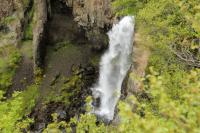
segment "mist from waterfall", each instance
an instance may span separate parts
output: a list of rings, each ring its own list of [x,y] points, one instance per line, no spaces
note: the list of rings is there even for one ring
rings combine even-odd
[[[118,24],[114,24],[112,29],[108,32],[109,40],[109,47],[108,49],[102,57],[101,59],[100,66],[100,72],[99,79],[97,84],[93,89],[92,87],[93,97],[96,99],[100,98],[100,103],[99,107],[94,107],[93,113],[97,114],[96,115],[108,120],[112,120],[114,116],[115,107],[120,97],[121,93],[121,89],[122,83],[130,67],[131,63],[130,59],[132,51],[133,38],[134,30],[134,17],[132,16],[125,16]]]

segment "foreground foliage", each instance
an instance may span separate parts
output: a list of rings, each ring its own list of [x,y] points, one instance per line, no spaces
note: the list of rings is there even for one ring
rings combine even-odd
[[[38,86],[34,85],[30,86],[25,91],[21,92],[15,92],[11,98],[7,100],[1,100],[5,98],[1,96],[0,99],[0,132],[6,133],[21,132],[23,128],[24,131],[25,130],[33,120],[32,121],[29,117],[28,119],[28,114],[30,113],[32,109],[35,105],[36,99],[38,95]]]
[[[154,71],[152,67],[150,69],[150,74],[143,79],[145,92],[144,93],[136,96],[132,95],[128,96],[124,101],[120,101],[118,106],[119,110],[119,123],[112,125],[105,125],[100,122],[96,126],[96,117],[90,113],[76,117],[72,118],[69,123],[63,121],[59,122],[57,119],[56,114],[53,114],[54,122],[48,125],[47,129],[45,129],[44,133],[51,132],[71,131],[75,130],[79,133],[89,132],[98,133],[109,132],[114,133],[119,132],[124,133],[134,132],[139,133],[146,132],[159,133],[157,132],[168,133],[178,132],[182,133],[187,132],[191,132],[198,133],[200,129],[200,105],[200,99],[199,95],[200,91],[200,69],[194,70],[184,75],[186,76],[181,83],[180,83],[182,87],[180,93],[181,93],[179,98],[175,99],[169,95],[165,90],[165,84],[164,86],[165,79],[158,73]],[[90,103],[91,99],[88,100],[87,103]],[[144,97],[141,95],[147,95]]]

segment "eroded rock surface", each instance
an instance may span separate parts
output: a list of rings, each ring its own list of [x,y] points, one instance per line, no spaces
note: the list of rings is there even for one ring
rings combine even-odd
[[[112,24],[113,20],[113,16],[111,8],[111,0],[65,0],[66,4],[73,9],[73,13],[74,19],[78,24],[79,25],[83,27],[86,31],[86,35],[90,41],[95,42],[95,44],[99,45],[106,44],[107,39],[105,35],[105,31],[106,33],[107,31]]]
[[[107,25],[111,24],[112,22],[111,2],[110,0],[66,0],[66,3],[68,6],[73,8],[73,14],[75,18],[75,21],[79,23],[78,24],[84,27],[89,28],[96,27],[103,28]]]
[[[0,21],[1,19],[1,18],[5,17],[9,15],[13,12],[14,6],[13,0],[0,0]]]
[[[132,58],[132,65],[129,71],[129,74],[127,80],[127,84],[126,88],[127,93],[138,93],[142,91],[143,85],[141,81],[142,77],[143,79],[145,75],[145,71],[148,64],[148,60],[150,55],[150,53],[149,49],[145,48],[143,44],[144,43],[141,39],[141,37],[140,35],[136,33],[135,35],[135,39],[134,44]]]
[[[26,13],[29,8],[31,2],[34,2],[31,0],[26,3],[24,1],[18,0],[1,0],[0,3],[0,47],[6,45],[18,45],[23,37],[23,34],[24,26],[28,17],[25,15],[27,15]]]
[[[33,33],[33,50],[34,64],[35,68],[38,67],[39,67],[43,64],[41,64],[44,57],[45,51],[45,26],[47,22],[47,8],[48,10],[47,2],[44,0],[35,0],[35,4],[36,8],[35,15],[36,22],[34,26]]]

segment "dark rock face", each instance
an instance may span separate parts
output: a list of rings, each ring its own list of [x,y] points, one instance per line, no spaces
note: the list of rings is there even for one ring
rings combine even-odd
[[[98,49],[96,50],[102,49],[106,45],[108,44],[107,39],[108,41],[106,34],[105,34],[110,28],[113,22],[113,16],[111,8],[111,0],[68,0],[64,0],[68,6],[72,8],[75,22],[77,22],[79,26],[83,27],[86,31],[86,37],[94,44],[99,46],[94,46],[94,49]]]
[[[108,39],[106,33],[111,26],[113,21],[113,17],[111,9],[111,1],[109,0],[71,0],[59,0],[61,1],[48,0],[46,1],[36,0],[36,12],[37,16],[36,17],[37,23],[35,26],[33,43],[34,47],[34,54],[35,66],[41,66],[42,58],[42,53],[45,53],[44,49],[49,37],[52,38],[55,42],[63,39],[63,37],[68,38],[71,40],[79,38],[85,37],[93,44],[92,49],[96,51],[101,51],[106,48],[108,43]],[[68,22],[64,21],[65,18],[60,17],[59,14],[65,14],[72,17]],[[46,34],[46,24],[51,25],[56,25],[51,28],[53,29],[48,29],[48,33],[52,33],[47,35]],[[61,35],[51,31],[55,30],[53,28],[55,28],[59,33],[63,32],[63,34]],[[69,29],[71,29],[71,34],[64,32]],[[78,27],[77,27],[71,23],[76,23]],[[63,26],[58,27],[65,24],[67,25],[63,28]],[[56,20],[58,21],[52,21],[52,19]],[[47,42],[49,44],[54,42]],[[81,34],[76,34],[79,32]],[[62,22],[67,22],[63,23]]]
[[[74,21],[73,20],[72,9],[69,7],[64,3],[59,1],[51,0],[50,7],[51,7],[49,13],[50,14],[48,18],[49,18],[47,24],[47,35],[46,33],[47,39],[47,44],[52,45],[56,44],[54,43],[62,42],[66,41],[71,42],[79,40],[84,40],[85,34],[81,27],[78,27],[78,24]]]
[[[35,2],[36,8],[35,6],[36,10],[35,9],[36,13],[36,19],[37,21],[34,27],[33,36],[33,45],[34,49],[33,49],[34,64],[35,68],[37,67],[41,67],[42,65],[43,60],[45,55],[45,42],[46,38],[45,40],[46,26],[45,28],[47,21],[47,2],[44,0],[36,0]]]
[[[97,27],[98,28],[104,28],[108,25],[112,24],[112,17],[113,17],[111,9],[111,0],[74,0],[64,0],[69,7],[72,7],[73,11],[74,19],[80,26],[82,26],[87,29],[91,29],[91,30]]]

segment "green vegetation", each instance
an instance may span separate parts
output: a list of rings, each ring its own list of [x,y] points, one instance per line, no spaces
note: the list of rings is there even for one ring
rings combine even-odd
[[[7,87],[10,87],[12,80],[13,75],[14,77],[15,71],[16,69],[19,62],[20,62],[21,56],[21,55],[17,49],[13,46],[7,46],[0,48],[0,92],[3,93],[9,88]]]
[[[33,22],[30,22],[27,26],[24,32],[24,40],[32,40],[33,38]]]
[[[22,42],[22,46],[19,50],[14,44],[8,44],[10,45],[0,47],[0,124],[0,132],[3,133],[13,133],[28,132],[31,123],[35,122],[34,121],[31,117],[30,119],[29,116],[34,106],[35,106],[36,100],[38,96],[38,89],[40,82],[40,78],[36,77],[36,83],[33,84],[27,87],[24,91],[20,92],[13,92],[12,97],[6,98],[8,97],[4,97],[7,90],[11,87],[13,78],[16,72],[16,68],[20,65],[21,60],[24,55],[29,57],[32,58],[32,47],[28,44],[32,44],[32,41],[28,41],[28,40],[32,40],[32,33],[33,21],[34,8],[31,8],[30,12],[28,12],[28,16],[26,16],[30,19],[27,26],[25,26],[24,36],[25,40],[25,41]],[[0,25],[4,26],[5,24],[5,27],[9,25],[12,22],[16,20],[17,22],[19,16],[12,15],[1,19]],[[24,0],[26,1],[22,1],[24,5],[24,9],[27,8],[30,2],[29,0]],[[1,35],[8,34],[3,32],[2,32]],[[21,3],[19,3],[19,6],[21,6]]]
[[[26,56],[31,59],[33,58],[33,54],[32,45],[32,40],[26,40],[21,42],[20,52],[25,56]]]
[[[142,98],[138,96],[137,97],[133,96],[128,97],[127,99],[119,104],[121,122],[118,129],[122,132],[128,132],[132,131],[140,133],[141,132],[157,132],[168,133],[181,132],[179,133],[190,132],[196,133],[199,131],[200,123],[199,114],[200,116],[199,107],[199,95],[200,81],[199,70],[193,70],[189,73],[185,74],[184,79],[180,82],[181,88],[179,92],[179,98],[175,99],[170,96],[165,90],[165,83],[164,85],[165,79],[160,74],[156,72],[151,68],[150,70],[150,74],[146,76],[145,81],[144,80],[146,94],[150,98]],[[173,89],[178,89],[176,88],[170,88]],[[131,111],[134,110],[134,112]]]
[[[2,18],[1,22],[0,20],[0,25],[6,25],[12,22],[16,19],[14,16],[8,16],[4,18]]]
[[[26,17],[27,17],[28,21],[28,24],[25,26],[24,37],[23,39],[26,40],[32,40],[33,38],[33,27],[35,23],[34,13],[35,9],[34,3],[33,5],[28,13]],[[24,0],[26,4],[28,2],[29,5],[30,1],[28,0]]]
[[[72,131],[71,125],[75,125],[78,133],[90,132],[99,133],[105,132],[117,133],[115,132],[124,133],[134,132],[136,133],[149,132],[156,133],[160,132],[165,133],[173,133],[178,132],[182,133],[186,132],[197,133],[200,129],[200,111],[200,99],[199,95],[200,91],[200,70],[193,70],[185,75],[184,80],[180,83],[182,88],[181,95],[179,99],[175,99],[166,93],[164,84],[165,80],[160,74],[156,72],[151,67],[150,74],[146,76],[143,80],[144,84],[145,84],[143,93],[147,95],[146,97],[137,96],[131,95],[124,100],[120,102],[118,106],[119,110],[120,122],[116,125],[105,125],[101,123],[96,126],[96,117],[91,114],[87,114],[72,118],[69,124],[63,121],[59,122],[56,118],[56,114],[53,114],[54,122],[48,125],[44,132],[52,131],[61,132],[61,130]],[[87,103],[91,103],[91,98],[87,99]]]
[[[8,88],[12,85],[12,79],[15,74],[16,69],[21,59],[21,54],[19,50],[14,46],[12,45],[8,45],[10,46],[1,47],[0,50],[0,119],[0,132],[5,133],[22,132],[20,131],[28,129],[29,124],[34,121],[32,119],[28,118],[28,114],[30,113],[32,109],[35,104],[35,101],[37,97],[38,93],[38,86],[36,85],[32,85],[28,87],[26,91],[20,92],[15,92],[11,98],[7,99],[4,96],[4,94]]]
[[[95,55],[95,56],[91,58],[91,64],[94,66],[98,66],[100,61],[100,55]]]
[[[27,128],[28,128],[29,124],[33,122],[34,121],[29,118],[28,119],[28,114],[30,113],[32,109],[35,105],[36,99],[38,95],[38,86],[34,85],[31,86],[30,86],[23,92],[15,92],[11,98],[4,101],[0,101],[0,123],[0,132],[5,133],[21,132]],[[0,100],[4,99],[1,94]]]
[[[102,123],[99,123],[97,126],[96,122],[97,120],[95,115],[89,113],[87,114],[82,114],[78,117],[71,118],[70,122],[66,123],[68,122],[62,121],[58,121],[56,112],[55,114],[52,114],[53,120],[53,122],[49,124],[45,130],[44,129],[43,133],[53,132],[60,133],[63,131],[70,132],[74,132],[73,127],[76,127],[76,132],[79,133],[91,132],[92,133],[103,133],[107,131],[107,130],[106,126]],[[89,97],[85,99],[87,104],[86,106],[86,110],[89,111],[91,110],[91,106],[90,104],[93,98]]]
[[[54,102],[60,102],[65,103],[66,106],[69,106],[72,102],[72,100],[75,104],[79,100],[74,97],[79,94],[81,90],[81,85],[83,84],[82,82],[81,75],[82,74],[78,75],[75,74],[68,78],[64,77],[60,77],[59,81],[53,80],[52,83],[56,82],[55,83],[52,87],[50,93],[49,92],[48,97],[46,97],[44,102],[47,104],[47,103]],[[57,87],[58,86],[62,89],[58,89]],[[56,83],[57,82],[59,83]]]

